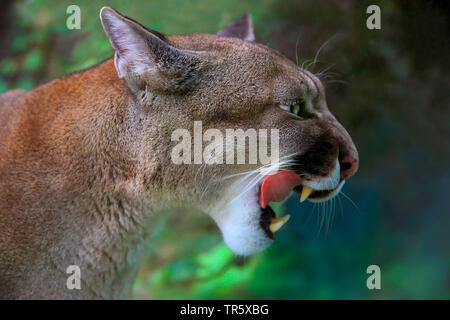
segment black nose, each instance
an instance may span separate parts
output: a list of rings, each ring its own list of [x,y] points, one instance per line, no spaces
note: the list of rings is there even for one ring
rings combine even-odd
[[[340,160],[341,174],[341,179],[346,179],[350,177],[356,173],[358,169],[359,163],[358,164],[358,159],[352,156],[346,156]]]

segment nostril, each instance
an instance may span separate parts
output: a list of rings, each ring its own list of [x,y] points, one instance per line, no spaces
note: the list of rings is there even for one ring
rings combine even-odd
[[[353,165],[349,162],[343,162],[341,165],[341,169],[345,171],[349,170],[352,166]]]
[[[341,172],[343,176],[343,178],[347,178],[354,174],[357,170],[358,166],[357,161],[358,163],[358,160],[351,156],[345,156],[340,162],[341,168]]]

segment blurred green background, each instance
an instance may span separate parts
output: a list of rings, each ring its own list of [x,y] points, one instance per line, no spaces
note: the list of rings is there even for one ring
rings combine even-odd
[[[450,299],[449,203],[450,175],[449,52],[450,18],[448,1],[368,1],[276,0],[241,1],[235,0],[195,1],[191,0],[115,1],[15,1],[3,0],[0,5],[0,93],[15,87],[28,89],[67,73],[93,65],[112,55],[112,50],[98,19],[99,8],[108,5],[144,24],[163,33],[214,32],[248,12],[253,16],[257,41],[277,49],[295,61],[296,57],[315,73],[320,73],[326,86],[329,107],[351,134],[360,152],[360,168],[358,174],[349,181],[338,198],[324,205],[298,204],[298,199],[290,199],[276,209],[293,214],[291,220],[276,236],[276,243],[263,253],[248,258],[236,257],[223,245],[218,228],[204,215],[183,210],[172,215],[149,244],[147,255],[134,286],[134,299],[227,299],[393,299]],[[76,3],[81,9],[81,30],[66,29],[66,7]],[[381,267],[382,290],[368,290],[366,268],[373,263]],[[381,7],[381,30],[368,30],[366,9],[372,3]],[[309,64],[323,44],[317,63]]]

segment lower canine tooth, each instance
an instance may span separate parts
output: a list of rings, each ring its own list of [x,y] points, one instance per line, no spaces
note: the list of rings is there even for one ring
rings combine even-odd
[[[272,233],[274,233],[277,231],[289,220],[290,216],[289,214],[279,218],[272,218],[269,228]]]
[[[302,202],[306,200],[310,195],[313,191],[314,190],[309,187],[305,185],[303,185],[301,194],[300,198],[300,202]]]

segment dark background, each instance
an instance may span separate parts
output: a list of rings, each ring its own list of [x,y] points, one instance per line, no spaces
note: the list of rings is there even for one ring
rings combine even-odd
[[[263,253],[245,259],[234,256],[223,244],[218,230],[206,215],[185,211],[174,214],[149,244],[148,254],[135,284],[134,298],[193,298],[333,299],[450,298],[449,199],[450,176],[449,157],[449,48],[450,20],[448,1],[325,1],[321,0],[187,1],[164,0],[160,1],[4,1],[0,2],[0,93],[15,87],[27,89],[72,71],[91,66],[112,55],[112,49],[101,27],[98,15],[101,6],[108,5],[149,27],[164,33],[214,32],[247,12],[252,14],[257,40],[275,48],[315,73],[319,73],[326,86],[329,107],[353,137],[360,154],[360,170],[342,189],[345,194],[323,205],[298,204],[298,199],[290,199],[277,209],[292,214],[290,222],[276,236],[276,243]],[[75,3],[81,7],[81,30],[66,29],[66,7]],[[368,290],[366,268],[373,263],[381,267],[382,290]],[[381,7],[381,30],[368,30],[366,9],[372,3]],[[321,46],[316,64],[310,64]]]

